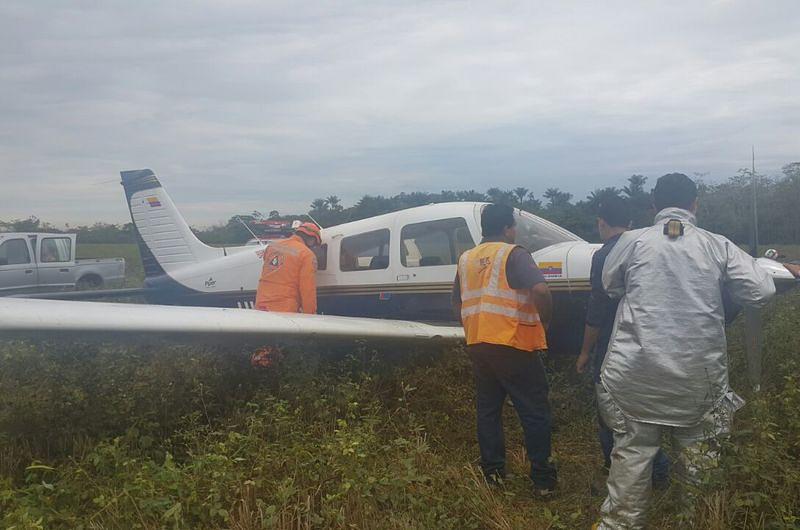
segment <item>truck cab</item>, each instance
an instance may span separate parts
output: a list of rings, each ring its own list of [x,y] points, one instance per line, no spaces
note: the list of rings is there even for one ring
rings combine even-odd
[[[0,295],[6,295],[44,291],[55,291],[75,289],[76,285],[98,287],[111,280],[124,280],[124,260],[120,258],[101,260],[76,260],[76,234],[38,233],[0,233]]]

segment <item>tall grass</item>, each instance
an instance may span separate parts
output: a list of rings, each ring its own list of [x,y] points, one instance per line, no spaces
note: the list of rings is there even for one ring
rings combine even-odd
[[[543,502],[531,496],[518,422],[509,406],[505,418],[511,477],[501,489],[488,489],[478,472],[471,371],[463,351],[356,352],[344,357],[329,352],[288,350],[273,369],[251,370],[247,352],[184,348],[147,348],[6,343],[0,346],[0,430],[0,520],[3,527],[32,528],[585,528],[595,521],[602,498],[591,495],[589,486],[601,463],[589,381],[573,375],[571,358],[548,359],[555,421],[554,446],[561,479],[558,498]],[[750,401],[736,419],[736,433],[725,447],[722,478],[709,477],[698,498],[694,521],[696,528],[792,528],[800,511],[800,382],[797,375],[800,334],[796,329],[800,295],[792,293],[768,311],[764,386],[759,396],[745,390],[739,328],[730,335],[735,385]],[[677,487],[654,499],[653,527],[681,528]]]

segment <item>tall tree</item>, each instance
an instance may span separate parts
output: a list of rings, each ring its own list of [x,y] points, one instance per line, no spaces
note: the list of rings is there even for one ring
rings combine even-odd
[[[517,197],[517,201],[520,205],[524,203],[527,195],[529,194],[528,188],[522,187],[517,187],[512,190]]]
[[[318,199],[314,199],[310,205],[310,210],[317,212],[322,212],[328,210],[328,204],[326,200],[321,198],[316,198]]]
[[[548,188],[543,195],[548,201],[548,208],[556,208],[563,207],[569,204],[572,198],[572,194],[562,191],[557,188]]]
[[[330,209],[334,211],[341,211],[342,209],[341,202],[337,195],[331,195],[326,198],[325,201]]]

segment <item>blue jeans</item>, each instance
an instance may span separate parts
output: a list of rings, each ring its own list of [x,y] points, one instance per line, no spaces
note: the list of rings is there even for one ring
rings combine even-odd
[[[476,392],[477,418],[477,430],[480,449],[482,470],[488,478],[505,475],[505,450],[502,420],[502,410],[507,396],[509,396],[519,417],[523,429],[527,455],[531,465],[530,477],[536,487],[549,489],[555,487],[557,479],[556,468],[550,463],[551,445],[551,415],[548,397],[548,387],[544,367],[536,352],[527,352],[506,346],[487,344],[477,344],[466,348],[472,360]]]

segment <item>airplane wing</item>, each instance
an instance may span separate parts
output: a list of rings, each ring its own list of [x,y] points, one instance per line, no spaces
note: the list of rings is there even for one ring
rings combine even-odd
[[[451,341],[463,340],[463,330],[459,327],[449,327],[405,321],[333,316],[266,312],[244,309],[146,305],[114,303],[0,298],[0,339],[23,338],[44,339],[69,337],[75,339],[123,340],[134,342],[177,341],[181,342],[264,343],[274,339],[311,338],[348,340],[359,339],[421,341],[436,339]]]

